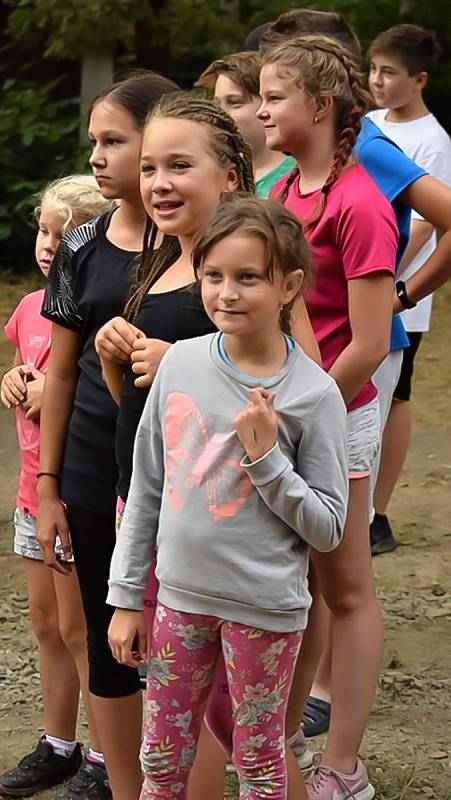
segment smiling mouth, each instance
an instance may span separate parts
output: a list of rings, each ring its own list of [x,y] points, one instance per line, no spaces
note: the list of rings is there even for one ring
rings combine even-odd
[[[153,203],[154,208],[159,211],[170,211],[179,208],[183,205],[183,201],[161,201]]]

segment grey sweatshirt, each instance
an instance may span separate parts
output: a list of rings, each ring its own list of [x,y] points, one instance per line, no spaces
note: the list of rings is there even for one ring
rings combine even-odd
[[[348,470],[346,448],[346,409],[335,382],[296,346],[277,375],[260,382],[276,396],[275,408],[280,418],[276,447],[254,463],[250,463],[237,437],[233,422],[249,401],[249,389],[256,383],[226,364],[218,353],[216,333],[206,336],[176,343],[163,358],[138,427],[135,443],[132,481],[120,532],[112,559],[107,603],[116,607],[141,610],[153,553],[158,548],[156,573],[160,583],[159,601],[175,610],[215,616],[270,631],[287,632],[305,629],[311,599],[307,585],[308,545],[325,552],[335,549],[340,540],[345,522],[348,490]]]

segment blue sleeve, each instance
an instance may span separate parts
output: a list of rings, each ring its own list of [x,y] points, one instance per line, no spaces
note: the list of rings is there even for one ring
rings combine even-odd
[[[413,161],[369,119],[365,117],[362,121],[362,129],[357,139],[355,147],[355,154],[358,160],[367,171],[386,197],[393,203],[405,189],[418,179],[428,174],[425,170]]]

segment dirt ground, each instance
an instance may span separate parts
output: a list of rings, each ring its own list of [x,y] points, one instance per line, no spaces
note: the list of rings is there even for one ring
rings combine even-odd
[[[378,557],[374,563],[385,619],[386,643],[384,668],[376,704],[361,751],[377,790],[377,800],[451,799],[451,670],[451,566],[449,553],[451,542],[451,386],[450,332],[451,285],[436,298],[431,334],[426,337],[418,357],[414,393],[415,427],[413,443],[406,467],[390,508],[390,515],[401,546],[393,553]],[[16,763],[17,758],[33,748],[42,724],[34,644],[28,619],[26,594],[20,559],[11,555],[11,523],[17,472],[17,455],[12,414],[1,408],[0,413],[0,556],[2,578],[0,584],[0,772]],[[30,285],[4,283],[0,284],[0,321],[2,326],[22,294],[30,289]],[[12,348],[2,339],[0,346],[0,373],[12,362]],[[231,783],[226,797],[237,798],[236,787]],[[86,729],[81,721],[79,735],[82,740]]]

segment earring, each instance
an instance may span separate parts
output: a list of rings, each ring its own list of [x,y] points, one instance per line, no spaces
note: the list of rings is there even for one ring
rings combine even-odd
[[[319,120],[317,115],[315,115],[313,122],[315,125],[318,124]]]

